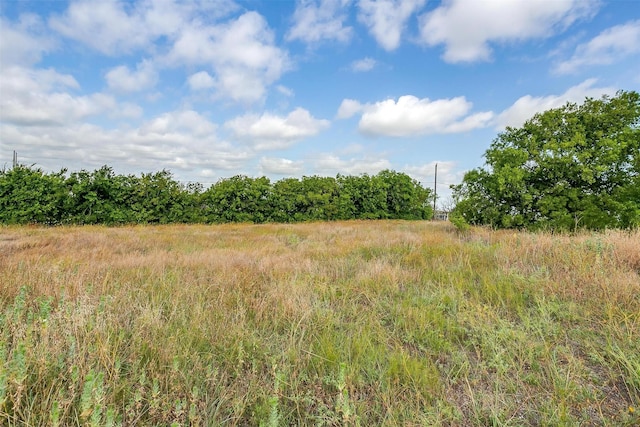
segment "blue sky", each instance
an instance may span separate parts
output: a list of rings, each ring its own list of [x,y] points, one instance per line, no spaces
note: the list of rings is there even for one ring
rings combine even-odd
[[[123,174],[170,170],[178,181],[210,184],[232,175],[267,176],[274,180],[292,176],[375,173],[386,168],[408,173],[428,187],[433,186],[434,165],[438,163],[438,192],[447,198],[449,184],[459,183],[465,171],[483,165],[483,153],[504,126],[518,126],[537,112],[621,90],[640,90],[640,0],[433,0],[175,1],[0,1],[0,164],[9,166],[15,149],[21,163],[40,167],[47,171],[94,169],[106,164]]]

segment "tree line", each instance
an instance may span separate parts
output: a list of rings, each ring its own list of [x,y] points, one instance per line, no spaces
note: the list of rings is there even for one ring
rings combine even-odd
[[[432,192],[406,174],[386,170],[374,175],[289,178],[271,182],[267,177],[253,178],[241,175],[221,180],[206,190],[201,184],[180,185],[167,170],[141,175],[117,175],[108,165],[94,171],[46,173],[37,168],[19,165],[11,169],[0,171],[0,224],[77,224],[287,222],[365,219],[428,219],[432,217]],[[485,225],[497,228],[541,229],[566,231],[579,229],[636,228],[640,226],[640,93],[620,91],[614,97],[588,98],[581,104],[572,103],[537,114],[518,128],[507,127],[492,143],[485,153],[486,165],[466,173],[461,184],[452,187],[456,206],[449,218],[458,226]]]
[[[220,180],[206,189],[200,184],[180,184],[168,170],[138,175],[119,175],[108,165],[92,171],[46,173],[42,169],[31,166],[18,165],[13,168],[0,171],[0,224],[41,224],[52,225],[75,224],[104,224],[109,225],[130,224],[208,223],[248,222],[252,223],[319,221],[359,219],[430,219],[434,213],[431,208],[432,192],[406,174],[388,170],[372,175],[326,177],[318,176],[307,176],[300,178],[287,178],[272,183],[268,177],[254,178],[242,175]]]
[[[516,228],[573,231],[577,229],[634,228],[640,226],[640,95],[636,92],[619,91],[614,97],[605,96],[600,99],[587,98],[583,104],[569,103],[560,108],[552,109],[536,115],[519,128],[507,127],[505,131],[499,134],[485,154],[486,167],[468,171],[461,184],[453,187],[456,206],[451,217],[455,224],[462,221],[474,225],[487,225],[498,228]]]

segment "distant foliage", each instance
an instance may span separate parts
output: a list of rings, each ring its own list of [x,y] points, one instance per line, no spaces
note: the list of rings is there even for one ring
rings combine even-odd
[[[604,97],[598,100],[588,98],[582,105],[570,104],[535,115],[520,128],[508,128],[495,139],[485,154],[487,167],[473,170],[466,174],[462,183],[453,189],[457,203],[456,212],[470,224],[487,225],[500,228],[516,228],[562,230],[620,228],[632,228],[640,226],[640,95],[635,92],[620,92],[614,97]]]
[[[0,171],[0,224],[106,224],[110,225],[140,223],[144,224],[249,222],[253,223],[319,221],[357,219],[429,219],[433,215],[430,206],[431,192],[406,174],[385,170],[376,175],[344,176],[332,177],[306,176],[300,179],[288,178],[272,183],[267,177],[253,178],[240,175],[221,180],[206,190],[199,184],[185,186],[174,180],[170,172],[165,170],[140,176],[115,174],[112,168],[106,166],[94,171],[46,173],[37,168],[19,165],[12,169]]]

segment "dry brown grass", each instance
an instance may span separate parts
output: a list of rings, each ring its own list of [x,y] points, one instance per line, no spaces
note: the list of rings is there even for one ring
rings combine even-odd
[[[519,233],[476,229],[461,236],[447,223],[388,221],[266,225],[0,228],[0,350],[6,357],[0,377],[0,422],[10,425],[92,424],[153,425],[261,424],[379,425],[632,425],[639,419],[628,410],[640,406],[640,232],[569,235]]]

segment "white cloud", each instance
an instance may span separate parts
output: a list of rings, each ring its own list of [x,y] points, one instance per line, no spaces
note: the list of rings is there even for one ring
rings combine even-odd
[[[142,117],[144,112],[142,108],[139,105],[127,102],[122,102],[124,103],[119,104],[116,110],[108,113],[109,118],[135,119],[138,119]]]
[[[298,161],[282,158],[262,157],[259,162],[260,173],[264,175],[266,174],[289,175],[297,175],[302,173],[304,161]]]
[[[493,117],[493,112],[484,112],[468,115],[473,105],[463,97],[436,100],[432,101],[427,98],[421,99],[409,95],[400,97],[397,101],[390,99],[372,104],[368,104],[363,107],[363,113],[359,123],[359,129],[362,133],[373,136],[384,136],[403,137],[439,133],[452,133],[465,132],[477,128],[486,127]]]
[[[483,128],[488,126],[494,118],[495,114],[490,111],[473,114],[463,118],[462,120],[449,123],[442,131],[442,133],[460,133],[469,131],[475,129]]]
[[[145,25],[144,18],[136,9],[130,13],[125,8],[125,4],[121,2],[109,1],[92,2],[88,1],[77,1],[71,3],[68,8],[62,16],[54,16],[50,19],[49,23],[52,28],[67,37],[80,41],[105,54],[111,55],[129,53],[133,50],[144,47],[154,38],[149,28]]]
[[[406,23],[410,16],[422,8],[427,0],[360,0],[358,3],[359,10],[358,19],[368,27],[369,31],[383,48],[388,51],[395,50],[400,45],[401,37],[406,25]]]
[[[353,61],[350,65],[350,69],[354,72],[366,72],[372,70],[377,64],[376,60],[370,57],[366,57],[359,60]]]
[[[110,95],[99,93],[83,95],[75,95],[69,92],[70,89],[80,89],[77,81],[70,75],[60,74],[53,70],[36,70],[19,67],[0,68],[0,93],[4,94],[0,99],[1,121],[8,123],[19,124],[23,126],[37,126],[44,125],[61,126],[73,123],[96,115],[131,116],[139,116],[140,108],[132,104],[122,104]]]
[[[511,106],[498,114],[488,111],[469,114],[473,105],[463,97],[436,100],[422,99],[412,96],[401,96],[397,101],[390,99],[370,104],[362,104],[356,100],[348,99],[343,100],[336,116],[339,120],[349,118],[358,113],[362,113],[359,123],[359,131],[366,135],[377,136],[408,137],[429,134],[461,133],[493,125],[499,130],[503,129],[507,126],[518,127],[537,113],[562,106],[568,102],[581,103],[586,97],[599,98],[603,95],[613,95],[617,90],[613,87],[596,87],[596,79],[589,79],[568,89],[563,94],[538,97],[527,95],[520,98]]]
[[[568,89],[563,93],[559,95],[552,95],[536,97],[529,95],[524,96],[520,98],[511,106],[499,114],[495,120],[497,129],[503,129],[508,126],[515,127],[521,126],[527,120],[531,118],[537,113],[543,112],[547,110],[560,107],[568,102],[579,103],[583,102],[586,97],[599,98],[603,95],[615,95],[616,89],[612,87],[594,87],[597,81],[596,79],[588,79],[581,83]]]
[[[232,171],[236,174],[247,167],[247,163],[255,157],[255,153],[250,150],[239,148],[227,143],[209,147],[201,153],[196,154],[200,157],[194,160],[194,166],[198,166],[199,162],[208,167],[225,171]]]
[[[0,67],[0,87],[4,98],[19,97],[27,94],[54,90],[79,89],[80,87],[78,83],[73,76],[66,74],[61,74],[52,69],[34,69],[17,66]]]
[[[21,15],[17,24],[7,20],[0,16],[0,46],[0,63],[4,68],[13,65],[31,65],[39,62],[43,54],[53,50],[55,44],[52,38],[43,34],[44,30],[42,22],[39,17],[32,15]]]
[[[210,89],[215,86],[215,81],[207,71],[201,71],[191,75],[188,79],[188,84],[190,88],[194,91]]]
[[[344,43],[351,39],[353,32],[352,28],[344,25],[348,17],[346,7],[350,2],[350,0],[298,0],[293,18],[293,24],[286,36],[287,41],[299,40],[311,44],[327,40],[333,40]]]
[[[356,100],[348,99],[344,99],[341,104],[338,110],[336,118],[341,119],[347,119],[362,111],[364,107],[361,103]]]
[[[237,5],[230,0],[180,2],[172,0],[156,1],[142,1],[134,3],[115,1],[97,1],[80,0],[71,2],[64,14],[51,16],[49,26],[64,36],[77,40],[104,54],[118,56],[131,53],[137,50],[149,48],[152,42],[162,37],[172,39],[184,29],[190,27],[204,15],[211,22],[237,9]]]
[[[290,61],[286,52],[276,46],[274,36],[265,19],[256,12],[247,12],[236,19],[220,25],[205,27],[193,26],[183,29],[165,60],[169,63],[177,66],[188,65],[211,65],[215,73],[213,84],[220,95],[239,102],[248,103],[259,101],[264,97],[266,86],[277,80],[290,66]]]
[[[192,110],[186,110],[167,113],[162,114],[141,126],[138,133],[143,136],[151,135],[155,135],[159,138],[164,139],[168,136],[179,134],[184,134],[195,137],[202,138],[213,137],[215,134],[216,125],[197,112]]]
[[[306,109],[298,108],[284,117],[266,113],[260,116],[252,114],[241,116],[226,122],[225,126],[233,132],[236,138],[247,141],[257,150],[270,150],[286,148],[305,138],[314,136],[329,126],[329,121],[314,118]]]
[[[276,88],[279,93],[287,97],[291,97],[294,96],[294,91],[290,88],[286,87],[282,85],[278,85]]]
[[[164,113],[143,123],[139,127],[110,129],[86,123],[72,122],[59,126],[43,123],[24,126],[4,121],[0,123],[0,132],[3,136],[3,142],[12,147],[19,147],[19,155],[23,162],[33,163],[50,170],[58,170],[63,167],[75,170],[100,167],[105,164],[112,166],[119,173],[138,173],[142,171],[156,171],[166,168],[192,175],[218,171],[241,170],[255,157],[255,153],[246,147],[240,147],[218,139],[215,132],[216,125],[200,114],[190,109]]]
[[[334,153],[322,153],[315,157],[313,164],[315,172],[322,175],[335,175],[338,173],[350,175],[357,175],[365,173],[370,174],[376,174],[382,170],[391,168],[391,164],[389,160],[380,155],[375,156],[371,155],[360,157],[353,157],[345,159],[340,157]]]
[[[105,77],[109,88],[118,92],[124,93],[128,93],[147,90],[155,86],[158,80],[158,75],[152,62],[147,60],[142,60],[137,66],[135,71],[131,71],[127,66],[119,66],[108,71]]]
[[[488,1],[466,0],[450,0],[420,17],[421,41],[430,46],[445,44],[444,60],[451,63],[460,62],[485,61],[490,59],[492,50],[489,43],[502,43],[520,41],[535,38],[546,38],[563,30],[577,20],[592,16],[599,7],[599,0],[498,0]]]
[[[571,58],[561,63],[556,67],[556,71],[562,74],[575,72],[582,68],[592,65],[605,65],[615,63],[623,58],[631,55],[640,53],[640,20],[634,20],[624,24],[615,26],[603,31],[598,35],[586,43],[579,45]]]
[[[180,67],[203,66],[211,67],[211,78],[208,82],[205,75],[197,73],[189,83],[193,91],[209,86],[216,89],[218,96],[244,103],[252,103],[263,99],[268,85],[277,80],[291,66],[287,52],[275,46],[275,38],[264,17],[254,11],[245,12],[236,18],[221,22],[217,21],[239,7],[230,0],[211,1],[207,0],[185,2],[173,0],[160,1],[143,1],[132,3],[105,1],[96,2],[84,1],[73,2],[62,15],[53,16],[49,21],[50,26],[61,34],[81,42],[106,55],[121,56],[141,51],[147,51],[154,56],[155,65]],[[131,88],[135,78],[143,78],[139,71],[133,72],[125,68],[112,69],[114,84]]]

